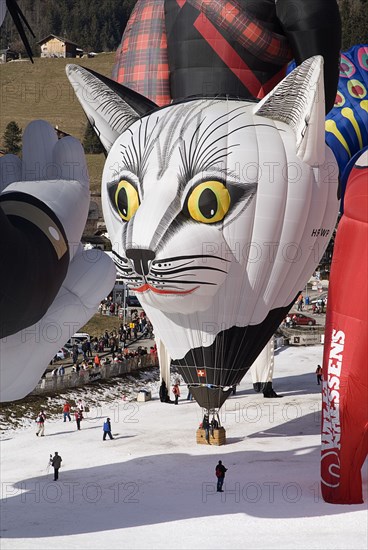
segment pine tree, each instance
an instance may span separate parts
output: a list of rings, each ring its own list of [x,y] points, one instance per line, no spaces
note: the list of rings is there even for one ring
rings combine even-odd
[[[104,152],[104,149],[90,123],[88,121],[85,132],[83,140],[83,144],[84,150],[86,154],[98,154]]]
[[[22,130],[15,121],[10,121],[6,127],[3,138],[4,147],[7,153],[11,153],[16,155],[20,153],[21,151]]]

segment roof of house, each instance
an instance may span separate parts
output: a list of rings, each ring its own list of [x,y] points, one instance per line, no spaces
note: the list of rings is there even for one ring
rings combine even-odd
[[[39,45],[41,45],[46,42],[53,38],[55,38],[60,41],[66,43],[71,44],[76,46],[78,45],[74,42],[66,38],[60,37],[57,36],[53,34],[50,34],[38,42],[36,43]]]

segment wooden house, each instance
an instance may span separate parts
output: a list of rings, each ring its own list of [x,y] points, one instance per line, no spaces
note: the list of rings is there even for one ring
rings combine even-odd
[[[74,58],[81,55],[84,52],[78,46],[77,44],[65,38],[62,38],[51,34],[37,43],[41,48],[41,57],[71,58]]]

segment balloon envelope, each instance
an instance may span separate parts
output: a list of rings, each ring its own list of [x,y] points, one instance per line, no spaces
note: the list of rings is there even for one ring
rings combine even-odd
[[[328,111],[336,94],[338,56],[340,47],[340,21],[336,0],[327,0],[323,3],[288,0],[251,2],[247,0],[138,0],[123,36],[113,73],[117,81],[151,99],[160,107],[175,103],[140,119],[132,115],[131,124],[112,145],[103,176],[103,208],[117,266],[127,283],[137,292],[154,325],[156,333],[191,387],[194,397],[206,408],[219,407],[227,396],[227,387],[240,381],[279,324],[317,264],[330,237],[336,218],[336,193],[337,171],[334,159],[324,146],[324,93],[321,75],[323,70]],[[269,100],[268,94],[284,76],[286,64],[293,54],[299,64],[317,54],[325,58],[304,66],[304,78],[290,77]],[[107,114],[114,131],[122,116],[110,95],[105,109],[101,103],[98,116]],[[84,82],[96,93],[101,89],[87,77]],[[264,98],[258,105],[244,99]],[[102,132],[107,125],[99,120]]]
[[[346,52],[342,52],[340,62],[340,75],[337,94],[334,107],[326,118],[326,142],[334,152],[341,174],[353,155],[368,145],[368,45],[355,45]]]
[[[306,79],[302,85],[298,76],[290,75],[290,86],[300,86],[297,107],[287,100],[288,81],[282,84],[261,104],[243,101],[219,100],[194,100],[168,106],[138,120],[133,117],[131,126],[115,142],[110,151],[103,174],[102,198],[104,214],[118,270],[138,296],[153,323],[155,330],[200,404],[207,408],[219,408],[229,394],[229,387],[239,382],[270,338],[309,277],[332,234],[338,210],[336,170],[329,170],[335,165],[331,151],[326,147],[321,156],[327,156],[317,169],[298,157],[309,158],[307,142],[316,143],[316,138],[307,132],[297,145],[298,128],[279,120],[283,110],[287,121],[294,108],[304,113],[311,108],[309,133],[319,126],[323,142],[324,111],[309,93]],[[320,59],[308,61],[297,70],[307,78],[322,80]],[[274,106],[274,99],[283,95],[284,110]]]

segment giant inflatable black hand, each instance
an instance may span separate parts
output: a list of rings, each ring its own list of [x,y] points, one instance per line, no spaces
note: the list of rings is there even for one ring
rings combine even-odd
[[[80,241],[87,218],[90,198],[88,173],[82,146],[77,140],[69,136],[58,141],[55,130],[46,121],[34,121],[24,131],[22,160],[12,154],[0,158],[0,229],[2,237],[0,283],[0,325],[1,333],[0,348],[1,402],[22,398],[34,388],[50,359],[75,331],[86,323],[96,310],[100,300],[111,291],[115,278],[115,269],[109,258],[98,250],[83,251]]]

